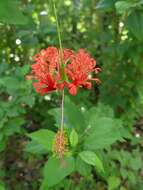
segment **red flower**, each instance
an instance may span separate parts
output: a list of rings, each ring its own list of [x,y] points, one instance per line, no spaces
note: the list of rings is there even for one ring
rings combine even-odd
[[[93,72],[98,73],[100,69],[98,68],[96,68],[96,61],[92,58],[91,58],[89,54],[84,51],[86,50],[80,49],[75,55],[71,57],[71,62],[67,66],[66,72],[68,76],[71,81],[68,85],[69,91],[72,95],[76,95],[78,87],[84,87],[90,89],[91,89],[92,85],[91,80],[96,80],[94,81],[99,82],[99,79],[95,78],[91,78],[91,73]]]
[[[76,53],[73,51],[68,49],[64,49],[63,52],[54,47],[48,47],[47,49],[43,50],[40,51],[34,58],[34,59],[36,63],[32,65],[32,72],[37,82],[34,82],[33,84],[37,92],[41,93],[43,95],[46,93],[56,90],[61,90],[65,88],[66,86],[68,89],[70,94],[75,95],[76,95],[79,87],[84,87],[90,89],[92,85],[90,80],[94,80],[99,83],[99,79],[95,78],[91,78],[91,75],[93,72],[98,73],[100,69],[96,67],[96,61],[92,58],[91,58],[89,54],[84,51],[86,50],[81,49]]]

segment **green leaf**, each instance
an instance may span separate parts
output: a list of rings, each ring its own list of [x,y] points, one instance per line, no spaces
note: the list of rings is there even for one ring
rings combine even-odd
[[[21,127],[25,122],[24,118],[20,117],[15,117],[17,118],[12,118],[8,120],[8,122],[4,125],[6,126],[4,130],[5,135],[8,136],[9,136],[15,133],[20,133],[22,128]]]
[[[115,5],[116,0],[100,0],[96,7],[98,9],[108,10],[112,10],[114,7],[114,3]]]
[[[6,174],[5,170],[4,169],[0,169],[0,178],[4,177]],[[1,181],[0,184],[1,186]]]
[[[0,180],[0,190],[5,190],[5,188],[2,182]]]
[[[128,171],[128,179],[134,187],[135,183],[136,185],[136,176],[134,172],[130,171]]]
[[[91,166],[83,161],[79,156],[78,156],[76,160],[76,171],[80,173],[80,175],[85,176],[86,177],[91,175]]]
[[[35,97],[30,95],[26,95],[28,96],[24,96],[20,98],[19,97],[20,102],[22,102],[26,104],[30,107],[32,107],[34,105],[35,101]]]
[[[108,190],[113,190],[117,189],[120,184],[120,178],[119,178],[115,176],[110,176],[108,179]]]
[[[84,127],[85,128],[86,126],[86,121],[83,114],[82,113],[79,106],[74,104],[70,99],[69,100],[67,96],[65,99],[65,123],[68,127],[72,128],[76,128],[77,131],[82,131]]]
[[[79,107],[80,106],[75,105],[72,101],[69,101],[71,100],[67,98],[69,97],[65,97],[64,114],[65,112],[64,117],[64,119],[65,127],[69,128],[73,129],[71,128],[76,128],[76,129],[78,132],[84,130],[82,129],[86,127],[86,122],[84,116],[81,111]],[[56,122],[56,126],[58,127],[60,126],[61,118],[61,113],[60,108],[54,108],[56,109],[52,109],[49,111],[49,115],[50,114],[55,117]]]
[[[4,186],[0,185],[0,190],[5,190]]]
[[[3,118],[4,114],[4,110],[0,108],[0,120]]]
[[[129,162],[130,164],[130,168],[131,168],[136,171],[137,171],[142,168],[143,165],[142,160],[140,156],[135,156],[137,157],[132,157]]]
[[[7,138],[6,139],[3,133],[0,133],[0,152],[4,150],[6,148]]]
[[[78,135],[76,131],[74,130],[76,129],[72,129],[71,133],[70,134],[70,143],[72,147],[76,147],[76,146],[78,143]]]
[[[67,176],[71,174],[75,169],[75,161],[73,157],[67,157],[62,161],[55,157],[50,157],[52,158],[49,158],[48,162],[45,164],[43,173],[44,177],[40,190],[48,190],[49,187],[52,187],[57,184]]]
[[[89,122],[89,126],[90,128],[88,131],[88,135],[87,135],[83,138],[85,139],[84,146],[86,149],[93,150],[102,149],[107,147],[112,144],[118,140],[122,140],[122,133],[121,135],[122,124],[121,120],[110,118],[104,117],[100,117],[98,118],[93,116],[90,120]]]
[[[124,13],[124,12],[129,10],[133,5],[133,3],[132,2],[124,1],[119,1],[115,3],[115,5],[117,13],[122,13],[120,14]]]
[[[135,11],[131,13],[127,18],[126,23],[127,21],[127,26],[129,30],[133,35],[135,37],[139,40],[143,40],[143,13],[138,11]]]
[[[89,151],[82,151],[84,152],[80,152],[79,155],[82,160],[86,163],[90,165],[91,165],[95,166],[97,170],[101,172],[101,171],[104,172],[104,168],[102,163],[98,156],[93,152]]]
[[[6,88],[9,94],[11,91],[14,91],[20,88],[20,82],[19,81],[16,77],[6,76],[2,78],[0,78],[0,85],[6,87]]]
[[[28,65],[25,65],[19,69],[22,69],[20,70],[22,75],[25,76],[28,72],[29,74],[30,69],[30,65],[26,64]]]
[[[27,22],[27,17],[23,15],[23,14],[19,7],[19,2],[16,0],[1,0],[0,3],[0,22],[6,23],[9,24],[26,24]]]
[[[4,125],[7,121],[8,120],[7,117],[2,117],[4,118],[0,119],[0,128],[3,128]]]
[[[88,118],[89,121],[92,120],[93,117],[99,118],[100,117],[105,117],[114,118],[114,113],[112,108],[111,107],[99,102],[97,106],[95,107],[93,107],[88,110],[84,112],[85,118]]]
[[[43,145],[36,143],[38,142],[32,141],[28,143],[27,143],[24,150],[29,153],[35,154],[39,154],[39,155],[43,154],[47,154],[48,152],[49,151],[42,146]]]
[[[47,129],[41,129],[37,131],[26,135],[29,137],[33,140],[39,144],[43,146],[43,148],[44,148],[49,151],[51,151],[53,146],[53,142],[55,135],[55,133],[54,132]]]

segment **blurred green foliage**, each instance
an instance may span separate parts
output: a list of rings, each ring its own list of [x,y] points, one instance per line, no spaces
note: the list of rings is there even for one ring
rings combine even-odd
[[[32,56],[41,49],[50,46],[58,46],[58,38],[52,4],[50,0],[1,0],[0,3],[0,118],[0,190],[63,190],[107,190],[143,190],[143,155],[142,151],[143,145],[143,60],[143,0],[55,0],[57,7],[61,30],[63,46],[69,48],[76,50],[80,48],[86,48],[96,59],[97,63],[102,69],[100,76],[102,82],[100,86],[95,85],[91,91],[81,90],[76,97],[72,97],[66,94],[65,109],[65,126],[67,134],[69,138],[69,155],[66,159],[65,166],[61,167],[58,160],[52,156],[52,145],[54,136],[59,126],[60,118],[60,101],[59,94],[55,93],[46,95],[42,97],[35,92],[32,86],[32,81],[26,80],[27,76],[30,72],[30,66],[32,62]]]

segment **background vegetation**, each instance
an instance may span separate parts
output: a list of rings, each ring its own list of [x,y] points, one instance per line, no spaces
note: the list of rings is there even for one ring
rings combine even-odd
[[[60,117],[59,112],[60,100],[58,94],[54,93],[42,97],[35,92],[32,86],[32,82],[26,79],[27,74],[30,73],[30,66],[32,62],[32,56],[41,49],[50,46],[58,46],[58,40],[56,26],[51,0],[1,0],[0,3],[0,190],[61,190],[96,190],[143,190],[143,154],[142,150],[143,146],[143,58],[143,0],[56,0],[56,4],[61,28],[63,47],[70,48],[76,50],[80,48],[85,48],[92,56],[96,58],[98,64],[102,69],[100,76],[102,82],[100,86],[96,86],[90,91],[83,89],[75,98],[67,94],[65,105],[65,125],[69,131],[74,128],[79,136],[84,130],[85,134],[82,145],[77,147],[75,152],[87,149],[95,152],[103,163],[104,170],[104,174],[99,171],[102,167],[96,167],[89,165],[82,161],[81,157],[76,156],[76,169],[67,178],[63,178],[69,174],[68,170],[56,171],[56,161],[51,160],[50,169],[47,161],[50,155],[49,150],[51,150],[51,141],[46,137],[51,136],[57,129]],[[90,134],[87,134],[87,126],[91,126]],[[74,148],[75,138],[75,134],[73,144],[71,144]],[[49,135],[49,130],[53,131]],[[51,185],[49,185],[49,178]]]

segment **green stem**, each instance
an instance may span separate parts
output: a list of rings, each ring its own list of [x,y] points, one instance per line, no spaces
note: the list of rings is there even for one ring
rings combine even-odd
[[[62,45],[61,35],[59,23],[57,15],[57,11],[55,3],[55,0],[53,0],[54,14],[55,16],[57,29],[58,35],[59,44],[61,52],[62,52],[62,48],[63,50]]]
[[[55,15],[57,29],[58,35],[59,44],[60,48],[61,60],[59,60],[60,65],[62,68],[63,52],[62,43],[60,30],[60,26],[58,20],[57,11],[55,3],[55,0],[53,0],[54,15]],[[61,130],[63,133],[64,129],[64,88],[62,91],[62,96],[61,111]]]

